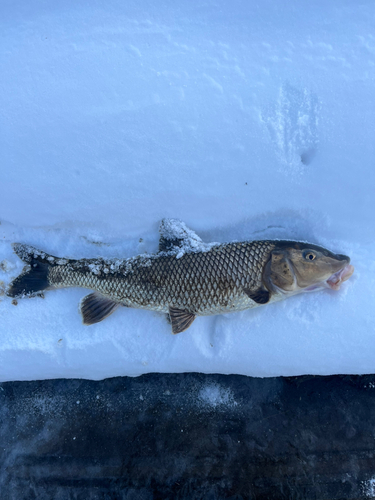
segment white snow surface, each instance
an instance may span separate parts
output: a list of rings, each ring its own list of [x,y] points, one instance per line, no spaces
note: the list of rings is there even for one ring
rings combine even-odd
[[[159,1],[3,0],[0,5],[0,121],[0,381],[78,377],[94,379],[151,372],[215,372],[264,376],[375,372],[375,33],[375,4],[373,0],[289,1],[256,0]],[[281,302],[234,314],[197,318],[189,330],[174,336],[164,317],[154,312],[121,308],[100,324],[84,327],[77,306],[87,289],[48,290],[43,298],[22,299],[15,305],[4,293],[5,287],[24,267],[11,248],[12,241],[29,244],[62,258],[124,258],[158,251],[158,224],[163,217],[183,220],[204,242],[277,238],[306,240],[350,256],[356,272],[339,290],[298,295]],[[202,394],[200,399],[218,403],[231,399],[215,390]]]

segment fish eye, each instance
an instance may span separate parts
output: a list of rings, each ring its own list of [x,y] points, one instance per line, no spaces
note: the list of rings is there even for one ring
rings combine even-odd
[[[316,257],[316,256],[313,252],[309,251],[308,251],[304,253],[304,257],[306,260],[313,261]]]

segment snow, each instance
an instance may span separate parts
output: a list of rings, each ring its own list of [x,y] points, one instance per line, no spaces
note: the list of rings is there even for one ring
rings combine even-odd
[[[371,479],[363,482],[362,485],[362,489],[363,495],[367,498],[375,498],[375,479],[373,478]]]
[[[0,252],[0,381],[72,377],[96,379],[120,375],[136,376],[148,372],[216,372],[264,376],[375,372],[374,246],[375,240],[375,116],[374,85],[375,69],[374,2],[366,1],[260,2],[211,0],[201,3],[160,1],[54,2],[13,0],[1,2],[0,107],[1,111]],[[234,314],[198,318],[187,332],[173,336],[164,317],[153,312],[121,308],[100,324],[84,327],[77,306],[88,290],[66,289],[45,292],[45,297],[15,301],[3,295],[6,286],[24,267],[12,250],[13,241],[28,244],[60,258],[124,258],[158,251],[159,223],[164,218],[180,219],[199,235],[196,245],[237,240],[280,238],[310,241],[351,257],[356,273],[337,291],[324,291],[296,296],[281,302]]]
[[[216,383],[207,383],[200,389],[198,395],[198,399],[201,409],[218,409],[222,408],[226,410],[235,407],[238,403],[234,400],[234,396],[229,388],[224,388]]]

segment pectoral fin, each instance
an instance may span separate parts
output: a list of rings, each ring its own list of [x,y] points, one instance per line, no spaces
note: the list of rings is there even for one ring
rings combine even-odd
[[[120,305],[120,304],[109,299],[95,292],[86,296],[81,300],[80,307],[80,311],[83,318],[83,324],[89,325],[97,323],[101,321],[107,317],[115,311]]]
[[[169,314],[172,326],[172,333],[175,334],[179,333],[189,328],[193,322],[195,318],[195,314],[187,311],[172,307],[169,307]]]
[[[266,304],[270,299],[270,292],[267,290],[260,288],[256,290],[244,289],[244,291],[248,297],[254,301],[258,304]]]

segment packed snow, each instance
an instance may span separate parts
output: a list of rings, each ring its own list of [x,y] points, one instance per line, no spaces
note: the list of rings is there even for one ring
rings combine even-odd
[[[375,2],[333,1],[212,1],[106,2],[15,0],[0,3],[1,68],[0,81],[1,136],[0,225],[0,381],[65,377],[100,378],[123,375],[135,376],[148,372],[215,372],[264,376],[375,372],[375,221],[375,63]],[[24,243],[60,258],[103,258],[120,259],[159,251],[159,222],[164,218],[179,219],[200,236],[188,243],[198,248],[212,242],[277,238],[309,241],[350,256],[356,272],[339,290],[297,295],[281,302],[238,313],[197,318],[187,331],[174,336],[164,316],[150,311],[121,308],[101,323],[84,327],[77,308],[87,289],[46,290],[44,297],[14,300],[5,295],[5,288],[24,266],[11,249],[14,242]],[[231,399],[212,388],[200,398],[214,404]]]

